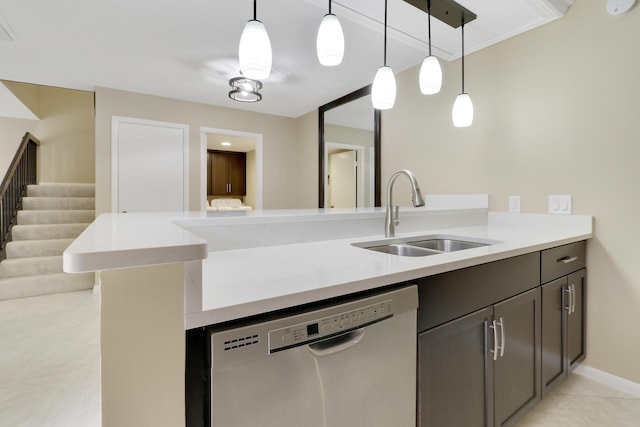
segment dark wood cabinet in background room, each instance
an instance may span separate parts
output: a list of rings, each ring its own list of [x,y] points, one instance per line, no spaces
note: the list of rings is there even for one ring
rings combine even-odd
[[[246,195],[246,153],[240,152],[231,152],[212,150],[208,150],[207,181],[207,194],[217,196],[242,196]]]

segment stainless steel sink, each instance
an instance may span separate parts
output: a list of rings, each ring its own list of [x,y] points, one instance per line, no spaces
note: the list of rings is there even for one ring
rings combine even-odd
[[[390,244],[384,245],[364,248],[374,251],[395,255],[416,257],[432,255],[442,253],[438,251],[432,250],[406,244]]]
[[[417,237],[397,238],[371,242],[354,243],[353,246],[378,252],[402,256],[419,257],[470,249],[491,245],[499,242],[491,241],[485,241],[455,236],[424,236],[422,237]]]
[[[451,252],[468,249],[480,247],[489,245],[486,243],[482,243],[448,239],[431,239],[427,240],[407,242],[408,245],[435,250],[443,252]]]

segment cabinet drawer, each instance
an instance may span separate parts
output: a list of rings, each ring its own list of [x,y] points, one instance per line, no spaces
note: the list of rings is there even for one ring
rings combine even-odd
[[[586,266],[586,241],[582,241],[542,251],[541,254],[541,283],[546,283],[558,278],[569,274]]]
[[[424,331],[429,329],[534,288],[540,284],[540,257],[539,252],[532,253],[437,275],[425,277],[418,280],[419,290],[418,331]]]

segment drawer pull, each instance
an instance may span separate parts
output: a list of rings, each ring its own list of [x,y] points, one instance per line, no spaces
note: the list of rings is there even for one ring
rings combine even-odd
[[[557,262],[560,262],[564,264],[568,264],[578,260],[578,257],[576,256],[570,257],[572,256],[567,256],[557,260]]]

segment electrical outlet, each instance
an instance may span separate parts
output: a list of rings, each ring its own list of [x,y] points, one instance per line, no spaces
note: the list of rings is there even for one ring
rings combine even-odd
[[[509,210],[507,210],[511,213],[520,213],[521,211],[521,196],[509,196],[509,201],[508,199],[509,206]]]
[[[549,198],[548,212],[551,214],[555,214],[572,215],[572,195],[550,195]]]

